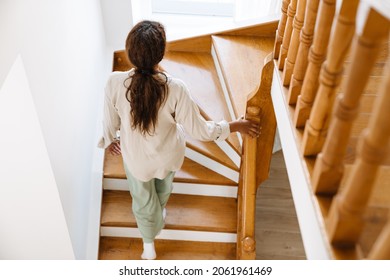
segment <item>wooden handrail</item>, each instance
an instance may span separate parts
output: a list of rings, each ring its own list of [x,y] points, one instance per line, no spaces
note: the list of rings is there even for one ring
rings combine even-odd
[[[259,185],[268,178],[270,162],[271,161],[274,138],[276,130],[276,120],[273,108],[272,100],[270,94],[274,65],[272,59],[272,53],[266,57],[261,74],[260,84],[257,90],[248,97],[246,112],[246,118],[260,123],[262,130],[261,135],[257,138],[244,137],[243,142],[243,150],[241,164],[239,185],[238,200],[237,259],[255,259],[256,255],[255,236],[255,216],[256,194]]]
[[[290,0],[283,0],[282,5],[281,12],[282,10],[282,15],[278,25],[278,29],[276,31],[276,36],[273,53],[274,54],[274,58],[277,59],[279,58],[280,48],[281,45],[283,40],[285,30],[287,19],[287,13],[288,7],[290,3]]]
[[[283,73],[283,86],[289,86],[294,67],[299,46],[299,38],[304,21],[305,12],[306,6],[306,0],[298,0],[297,8],[297,12],[294,18],[293,25],[293,30],[290,41],[290,44],[286,60],[285,61],[285,65]]]
[[[363,213],[368,203],[375,181],[378,169],[385,158],[387,154],[390,137],[390,70],[389,67],[384,75],[385,79],[382,84],[368,128],[362,133],[363,135],[360,139],[358,157],[353,166],[353,169],[350,175],[346,180],[345,187],[341,192],[337,194],[331,206],[328,218],[327,225],[330,239],[333,244],[345,247],[355,245],[359,238],[364,225]],[[387,66],[390,67],[390,58]],[[373,11],[370,15],[373,16]]]
[[[317,91],[319,83],[318,80],[321,66],[325,58],[334,17],[336,0],[323,0],[320,4],[317,26],[313,44],[310,50],[308,58],[309,62],[306,75],[303,82],[301,94],[298,98],[294,121],[296,127],[303,127],[310,115],[311,110]]]
[[[278,59],[279,59],[279,64],[278,66],[280,70],[283,70],[285,61],[288,52],[292,31],[293,27],[293,23],[296,11],[297,4],[297,0],[291,0],[290,5],[289,3],[287,15],[288,15],[287,21],[283,38],[282,44],[280,48],[280,51]]]
[[[288,103],[291,105],[296,104],[299,95],[301,91],[302,86],[308,63],[308,56],[310,48],[311,47],[314,35],[314,31],[317,18],[317,13],[319,4],[319,0],[308,0],[304,21],[304,25],[301,31],[300,38],[300,42],[297,56],[290,84],[288,95]]]
[[[352,62],[345,83],[345,92],[339,95],[336,102],[332,121],[327,134],[333,136],[326,138],[324,146],[316,164],[315,170],[316,176],[328,178],[317,184],[316,192],[332,194],[336,193],[343,173],[343,165],[342,163],[349,140],[353,122],[359,111],[358,105],[360,97],[367,83],[371,70],[380,51],[380,48],[384,40],[388,39],[389,25],[389,21],[380,14],[374,10],[370,10],[367,20],[362,33],[359,37],[355,39],[352,51]],[[305,134],[311,134],[305,138],[314,139],[310,146],[315,148],[316,153],[321,147],[317,144],[324,138],[319,133],[322,124],[314,120],[311,124],[305,127]]]

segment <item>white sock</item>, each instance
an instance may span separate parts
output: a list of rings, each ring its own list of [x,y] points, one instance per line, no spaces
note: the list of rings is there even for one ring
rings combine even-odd
[[[162,216],[164,221],[164,223],[166,218],[167,212],[165,207],[162,211]]]
[[[156,258],[156,253],[154,245],[154,242],[150,243],[143,243],[143,252],[141,256],[142,259],[147,260],[152,260]]]

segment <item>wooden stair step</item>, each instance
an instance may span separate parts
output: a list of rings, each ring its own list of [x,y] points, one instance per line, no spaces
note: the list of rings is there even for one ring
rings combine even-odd
[[[219,121],[223,119],[231,122],[231,119],[225,99],[214,63],[211,53],[201,52],[175,52],[167,52],[163,60],[160,64],[164,70],[173,76],[182,79],[188,87],[191,95],[198,105],[205,117],[212,120]],[[231,134],[227,141],[235,148],[237,152],[241,150],[238,138],[235,134]]]
[[[185,158],[184,162],[180,170],[176,172],[174,182],[188,183],[209,184],[214,185],[237,186],[237,183],[207,168],[187,158]],[[111,154],[107,151],[105,151],[104,169],[104,178],[119,179],[126,179],[126,176],[123,164],[122,156],[116,156]]]
[[[202,242],[171,240],[165,240],[157,239],[155,242],[155,247],[157,254],[157,260],[233,260],[236,256],[236,243],[222,243]],[[99,260],[139,260],[142,253],[143,244],[141,239],[133,238],[101,237],[99,252]]]
[[[232,103],[233,108],[237,118],[238,117],[245,114],[245,108],[247,100],[247,96],[256,90],[259,85],[261,71],[263,66],[265,57],[272,52],[274,44],[274,38],[270,37],[231,36],[221,35],[211,37],[213,40],[213,46],[217,56],[221,69]]]
[[[187,147],[194,151],[195,151],[231,169],[239,172],[239,168],[226,154],[216,143],[212,141],[210,142],[206,142],[193,139],[189,137],[187,137]]]
[[[167,213],[165,229],[188,230],[198,231],[219,232],[235,233],[237,226],[237,203],[235,198],[214,197],[190,195],[176,194],[172,194],[167,205]],[[105,190],[103,196],[101,226],[118,227],[136,227],[136,223],[135,218],[132,213],[132,200],[129,192],[123,191],[115,191]]]

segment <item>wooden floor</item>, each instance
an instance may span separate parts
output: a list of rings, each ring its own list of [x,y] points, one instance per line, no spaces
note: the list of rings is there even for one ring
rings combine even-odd
[[[262,184],[258,190],[256,206],[256,259],[261,260],[295,260],[306,259],[292,196],[285,164],[282,151],[278,151],[273,156],[271,161],[270,174],[269,179]]]

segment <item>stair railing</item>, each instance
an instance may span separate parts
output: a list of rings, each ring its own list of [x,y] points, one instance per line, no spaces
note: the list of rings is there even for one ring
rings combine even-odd
[[[261,128],[261,135],[257,138],[253,138],[244,136],[243,143],[238,195],[237,252],[237,259],[255,259],[256,255],[255,230],[255,219],[256,197],[257,190],[260,184],[265,181],[268,177],[276,128],[276,121],[270,92],[272,83],[272,75],[274,67],[272,59],[272,53],[266,57],[260,77],[260,84],[257,90],[248,97],[246,108],[246,114],[245,118],[260,123]]]
[[[379,1],[371,1],[361,33],[355,32],[355,23],[360,0],[344,0],[335,21],[334,19],[336,0],[322,0],[315,29],[314,41],[308,52],[316,20],[315,11],[319,1],[307,0],[306,11],[295,66],[292,62],[292,74],[289,86],[287,69],[278,75],[284,78],[283,85],[289,87],[285,98],[290,105],[291,120],[296,127],[305,129],[296,129],[298,149],[302,155],[302,160],[308,173],[308,183],[312,188],[312,194],[317,200],[325,226],[328,241],[333,249],[332,255],[337,258],[348,256],[339,251],[350,250],[355,258],[363,258],[359,248],[364,229],[367,225],[367,210],[378,185],[379,171],[384,165],[388,166],[390,147],[390,57],[387,52],[387,68],[383,74],[378,96],[372,111],[367,128],[361,134],[359,129],[355,130],[360,133],[356,155],[350,172],[344,172],[347,150],[351,148],[351,138],[354,132],[355,120],[359,114],[359,103],[370,79],[371,71],[389,38],[390,26],[390,13],[384,12]],[[371,259],[390,259],[390,218],[386,218],[387,222],[378,236],[370,235],[373,245],[366,256]],[[347,71],[343,74],[343,67],[349,51],[351,64]],[[336,96],[343,78],[343,91]],[[382,208],[388,213],[390,209],[387,202]],[[299,0],[297,17],[300,17],[299,7],[301,2]],[[279,61],[275,61],[275,65],[280,65],[280,54]],[[287,58],[291,51],[287,49]],[[292,38],[290,48],[294,45]],[[332,30],[333,20],[335,25]]]
[[[327,220],[327,226],[329,237],[332,243],[337,246],[348,247],[354,247],[360,238],[364,224],[364,213],[373,189],[379,168],[387,155],[390,137],[390,71],[390,59],[388,59],[387,66],[387,70],[384,74],[385,80],[382,82],[378,97],[368,127],[363,132],[359,140],[358,156],[353,165],[352,171],[346,179],[345,185],[343,189],[339,191],[333,200]],[[379,15],[372,9],[367,23]],[[358,47],[354,55],[359,54]]]
[[[326,52],[330,35],[335,11],[336,0],[325,0],[320,3],[318,19],[313,45],[311,47],[308,58],[309,62],[307,70],[302,87],[301,95],[298,98],[294,121],[296,127],[303,127],[310,115],[311,110],[318,87],[318,78],[322,64],[326,56]]]
[[[278,66],[280,70],[283,70],[285,61],[289,47],[293,28],[294,16],[295,18],[297,4],[297,0],[291,0],[289,5],[288,7],[287,16],[288,16],[286,25],[283,38],[282,44],[280,48],[279,59],[279,64]]]

